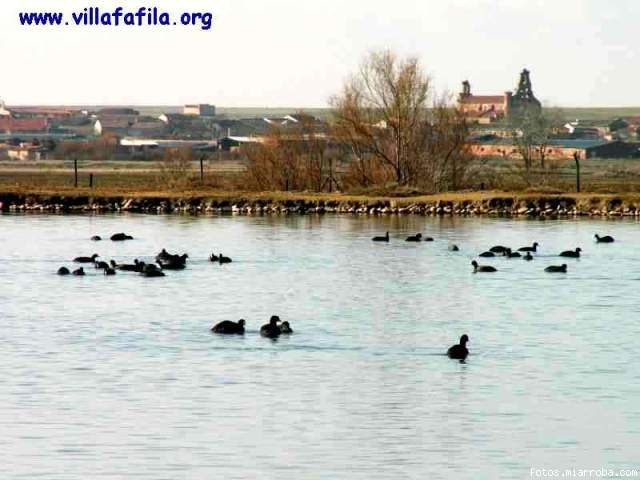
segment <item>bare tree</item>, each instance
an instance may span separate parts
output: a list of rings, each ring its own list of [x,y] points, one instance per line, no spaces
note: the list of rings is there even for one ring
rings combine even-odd
[[[358,73],[347,82],[341,93],[330,100],[334,108],[336,136],[347,146],[354,160],[354,166],[351,171],[352,178],[360,178],[363,187],[391,181],[402,186],[421,186],[436,191],[452,188],[458,188],[460,175],[464,168],[470,155],[466,146],[467,130],[464,118],[447,103],[445,97],[438,97],[433,94],[430,77],[423,72],[416,58],[400,59],[389,51],[370,54],[362,65]]]

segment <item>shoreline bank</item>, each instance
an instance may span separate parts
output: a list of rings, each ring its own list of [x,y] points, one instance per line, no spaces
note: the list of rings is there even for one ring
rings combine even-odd
[[[156,214],[188,213],[275,214],[353,214],[376,215],[490,215],[538,217],[577,216],[640,217],[640,195],[516,193],[500,192],[466,192],[414,197],[391,197],[273,192],[267,193],[218,192],[173,194],[169,192],[159,192],[132,194],[97,193],[82,191],[76,193],[66,192],[57,193],[53,192],[0,192],[0,212],[98,213],[126,212]]]

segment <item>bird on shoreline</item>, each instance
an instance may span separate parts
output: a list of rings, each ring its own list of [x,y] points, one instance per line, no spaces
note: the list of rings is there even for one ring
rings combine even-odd
[[[469,355],[469,351],[466,346],[469,341],[469,337],[465,333],[460,339],[460,343],[449,348],[447,354],[450,359],[452,359],[464,361]]]
[[[477,261],[472,261],[472,265],[474,268],[474,273],[494,273],[498,271],[497,269],[491,266],[480,266]]]

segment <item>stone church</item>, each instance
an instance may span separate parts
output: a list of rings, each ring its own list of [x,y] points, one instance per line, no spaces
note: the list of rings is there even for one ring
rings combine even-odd
[[[521,73],[517,90],[515,94],[511,91],[507,91],[500,95],[474,95],[471,91],[471,85],[469,81],[464,81],[462,91],[459,95],[458,103],[461,111],[471,123],[489,124],[497,121],[516,118],[528,110],[540,111],[542,107],[540,102],[536,98],[533,92],[529,71],[525,69]]]

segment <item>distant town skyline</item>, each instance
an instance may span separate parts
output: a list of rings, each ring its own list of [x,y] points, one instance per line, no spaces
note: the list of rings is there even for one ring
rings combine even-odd
[[[635,88],[640,75],[640,53],[636,47],[635,26],[640,16],[640,4],[632,0],[617,0],[613,5],[594,0],[453,0],[339,1],[304,2],[293,0],[194,0],[183,2],[156,0],[144,6],[161,8],[173,13],[186,9],[214,12],[214,26],[209,32],[187,27],[132,27],[119,29],[106,27],[21,27],[17,18],[20,11],[39,10],[72,12],[85,6],[66,1],[8,0],[0,3],[1,98],[11,105],[180,105],[192,103],[209,103],[226,107],[281,107],[324,108],[369,51],[388,48],[402,55],[417,55],[428,74],[432,75],[437,90],[457,95],[463,80],[469,80],[475,94],[497,94],[516,88],[520,70],[529,68],[535,94],[546,105],[568,107],[640,107],[640,89]],[[102,0],[99,8],[114,9],[122,2]]]

